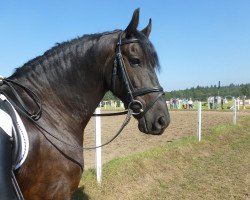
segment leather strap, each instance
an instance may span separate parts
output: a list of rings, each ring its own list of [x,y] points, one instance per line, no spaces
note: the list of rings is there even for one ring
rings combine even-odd
[[[135,89],[132,84],[126,69],[121,50],[121,46],[126,44],[135,43],[139,43],[139,39],[122,39],[122,36],[124,32],[121,32],[118,37],[118,40],[115,52],[116,52],[116,57],[114,63],[112,77],[112,87],[114,91],[115,89],[115,79],[117,74],[117,70],[120,70],[121,74],[121,79],[124,83],[125,87],[127,91],[127,102],[131,105],[132,102],[138,102],[138,100],[135,100],[135,97],[142,96],[149,93],[160,92],[160,93],[148,106],[147,104],[145,110],[141,109],[141,113],[136,112],[138,111],[133,111],[132,114],[134,115],[138,115],[142,116],[146,114],[146,113],[154,104],[158,99],[160,96],[164,94],[163,89],[163,88],[159,86],[151,87],[146,87],[138,89]],[[133,109],[133,106],[130,106],[130,108]],[[140,104],[142,105],[141,101]]]
[[[163,92],[163,88],[161,87],[143,87],[145,88],[135,89],[135,91],[133,91],[133,95],[134,97],[141,96],[142,96],[149,93],[158,92]]]
[[[2,78],[2,84],[3,84],[7,85],[10,89],[12,93],[13,94],[20,105],[23,111],[33,119],[37,121],[39,119],[40,119],[42,112],[42,105],[41,101],[35,93],[28,88],[12,80],[4,78],[3,80]],[[37,111],[33,112],[31,112],[27,105],[24,103],[14,86],[16,86],[23,90],[34,103],[37,107]],[[7,96],[6,94],[3,95]]]
[[[116,116],[123,115],[128,113],[127,109],[126,111],[119,112],[109,113],[105,113],[97,114],[95,113],[91,116],[95,117],[100,116],[105,116],[103,117],[108,116]]]
[[[137,43],[140,41],[137,39],[125,39],[127,40],[122,40],[121,43],[117,44],[119,45],[123,45],[133,43]]]

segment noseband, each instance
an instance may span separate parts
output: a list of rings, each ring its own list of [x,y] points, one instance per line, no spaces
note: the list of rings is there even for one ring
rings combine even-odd
[[[115,58],[113,67],[112,78],[112,89],[114,92],[115,88],[115,82],[118,69],[121,74],[121,78],[124,83],[127,92],[127,96],[126,100],[129,102],[128,105],[128,109],[132,110],[132,114],[135,115],[140,115],[141,117],[145,115],[146,113],[163,94],[164,96],[163,88],[159,86],[151,87],[145,87],[138,89],[133,87],[126,69],[124,61],[121,50],[121,46],[124,45],[134,43],[139,43],[139,39],[132,39],[122,40],[122,36],[124,32],[119,33],[118,41],[116,47],[115,54]],[[149,104],[144,107],[141,101],[137,99],[135,99],[136,97],[145,95],[151,93],[156,93],[154,92],[159,92],[159,93]]]

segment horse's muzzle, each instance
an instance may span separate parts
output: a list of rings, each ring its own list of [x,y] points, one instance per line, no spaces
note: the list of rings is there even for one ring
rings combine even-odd
[[[164,115],[160,115],[160,116],[155,118],[155,120],[150,117],[147,117],[145,116],[140,119],[138,119],[139,122],[138,127],[141,132],[148,134],[156,135],[160,135],[163,134],[164,130],[168,127],[170,123],[170,118],[168,114],[168,116]]]

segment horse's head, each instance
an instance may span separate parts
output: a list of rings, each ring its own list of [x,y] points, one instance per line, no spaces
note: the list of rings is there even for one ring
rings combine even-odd
[[[156,71],[159,67],[158,57],[153,46],[148,38],[151,31],[151,18],[148,25],[142,31],[138,31],[137,28],[139,21],[139,8],[134,13],[131,21],[125,31],[121,32],[118,37],[118,42],[116,48],[116,56],[113,70],[111,91],[120,98],[124,103],[126,107],[131,109],[135,118],[138,119],[140,131],[150,134],[162,134],[170,122],[170,119],[163,90],[157,78]]]

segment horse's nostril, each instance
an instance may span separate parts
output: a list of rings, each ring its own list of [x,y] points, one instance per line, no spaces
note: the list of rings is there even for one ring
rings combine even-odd
[[[166,125],[166,121],[165,116],[164,118],[163,116],[159,118],[158,121],[158,122],[161,127],[165,127]]]
[[[163,133],[165,129],[168,125],[168,122],[166,117],[162,116],[160,117],[158,117],[152,127],[152,131],[153,131],[151,134],[159,135]]]

